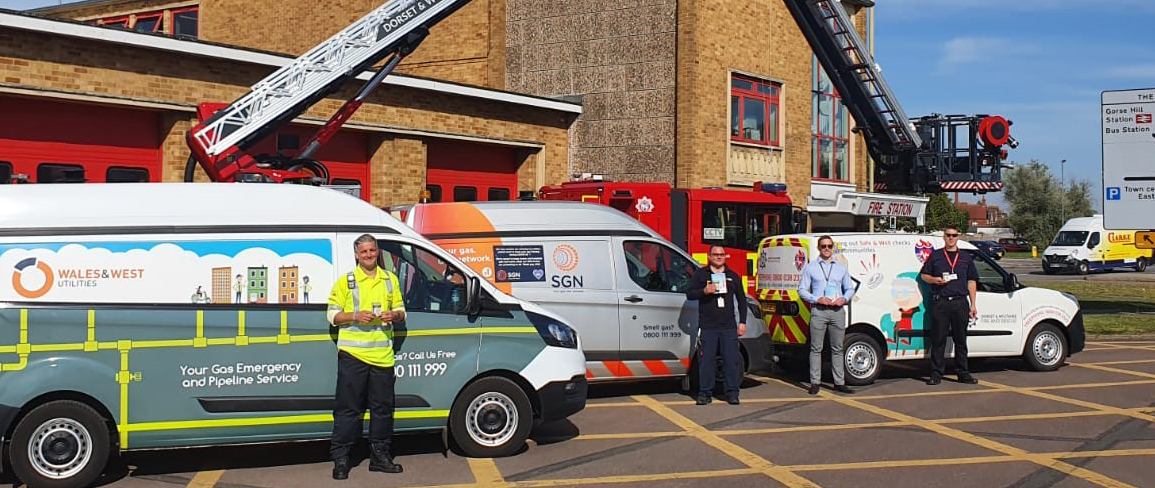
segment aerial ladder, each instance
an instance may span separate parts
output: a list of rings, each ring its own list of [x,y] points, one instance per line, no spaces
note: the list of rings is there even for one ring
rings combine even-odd
[[[875,189],[890,192],[934,193],[952,191],[986,192],[1002,190],[1001,171],[1008,153],[1004,147],[1016,148],[1019,144],[1010,134],[1010,121],[998,115],[945,115],[937,114],[909,119],[856,30],[840,0],[784,0],[858,127],[856,131],[862,133],[871,157],[876,162]]]
[[[466,4],[470,0],[390,0],[325,41],[253,85],[248,93],[222,108],[220,104],[203,103],[198,106],[199,123],[188,132],[187,141],[192,153],[185,168],[185,181],[192,181],[198,164],[212,181],[219,181],[329,184],[328,170],[312,157],[358,109],[367,97],[428,34],[431,27]],[[251,155],[247,150],[322,99],[338,90],[350,79],[388,58],[383,67],[350,99],[293,155]]]

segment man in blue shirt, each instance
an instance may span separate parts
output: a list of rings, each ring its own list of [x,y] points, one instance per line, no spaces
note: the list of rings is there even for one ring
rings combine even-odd
[[[829,333],[832,356],[832,373],[835,391],[850,394],[854,392],[845,383],[843,345],[847,325],[844,307],[854,295],[856,286],[844,265],[833,260],[834,242],[830,236],[824,235],[818,239],[819,259],[812,261],[803,268],[799,289],[800,298],[812,305],[809,332],[810,343],[809,366],[810,387],[808,393],[813,395],[818,393],[821,385],[822,351],[826,335]]]

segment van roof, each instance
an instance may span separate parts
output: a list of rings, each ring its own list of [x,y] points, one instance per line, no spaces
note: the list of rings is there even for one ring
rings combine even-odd
[[[164,226],[333,226],[388,227],[412,236],[416,234],[391,216],[364,201],[338,191],[312,186],[287,184],[195,183],[93,183],[89,184],[38,184],[0,185],[0,228],[18,233],[20,229],[68,229]]]
[[[929,234],[905,234],[854,232],[833,232],[829,233],[817,233],[795,234],[776,235],[765,238],[762,240],[778,238],[800,238],[810,240],[815,240],[824,235],[830,235],[837,243],[841,238],[892,239],[929,239],[942,240],[943,236],[937,236]],[[959,247],[963,249],[972,250],[976,248],[969,240],[963,239],[959,239]]]
[[[497,201],[491,202],[464,202],[417,204],[409,214],[409,222],[425,235],[453,234],[480,230],[464,222],[428,222],[429,217],[445,215],[457,215],[464,219],[466,214],[460,211],[470,207],[481,213],[494,232],[539,231],[554,233],[570,231],[586,233],[601,231],[626,231],[641,232],[656,238],[662,238],[657,232],[619,210],[600,204],[566,201]]]
[[[1060,230],[1093,230],[1091,229],[1102,227],[1103,223],[1103,217],[1099,215],[1088,217],[1082,217],[1072,218],[1065,222]]]

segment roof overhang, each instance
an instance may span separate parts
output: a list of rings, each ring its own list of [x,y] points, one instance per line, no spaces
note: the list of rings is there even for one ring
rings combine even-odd
[[[20,13],[15,11],[0,9],[0,27],[3,27],[101,42],[237,62],[244,62],[278,68],[287,64],[296,58],[287,55],[195,40],[180,39],[164,35],[140,33],[64,20],[44,18]],[[507,103],[575,114],[582,114],[582,106],[577,103],[431,79],[394,74],[386,77],[384,84]],[[356,77],[368,81],[374,72],[366,71]]]

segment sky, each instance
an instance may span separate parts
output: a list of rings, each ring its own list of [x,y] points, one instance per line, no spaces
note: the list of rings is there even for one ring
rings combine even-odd
[[[1155,0],[875,0],[875,57],[909,117],[932,114],[997,114],[1013,120],[1012,135],[1021,142],[1019,148],[1010,151],[1009,160],[1021,164],[1037,159],[1068,179],[1085,179],[1093,183],[1095,208],[1101,199],[1100,95],[1103,90],[1155,88],[1155,43],[1150,41],[1155,29]],[[0,7],[18,10],[58,4],[60,0],[0,0]],[[987,199],[994,204],[1003,200],[994,192]]]

